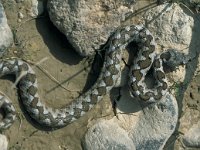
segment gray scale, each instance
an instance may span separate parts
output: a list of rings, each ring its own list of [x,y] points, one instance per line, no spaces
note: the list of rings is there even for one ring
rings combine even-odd
[[[92,108],[114,87],[118,80],[121,76],[121,67],[120,65],[122,52],[130,42],[135,41],[139,46],[139,51],[138,56],[133,62],[129,75],[130,75],[129,82],[131,93],[135,96],[140,97],[142,101],[149,102],[155,102],[162,98],[167,91],[167,85],[165,75],[163,71],[160,56],[156,57],[155,48],[156,47],[154,39],[150,32],[141,25],[136,26],[132,25],[117,30],[114,35],[110,37],[106,51],[105,58],[102,70],[96,83],[91,89],[81,96],[77,98],[69,104],[64,108],[60,109],[55,109],[45,106],[42,102],[40,98],[37,90],[38,86],[36,76],[30,65],[18,59],[4,60],[0,60],[0,76],[8,74],[15,74],[16,78],[21,77],[19,81],[19,93],[26,110],[33,119],[43,126],[47,126],[53,129],[56,129],[68,125],[82,116],[88,111]],[[11,126],[15,119],[15,110],[13,106],[5,95],[0,94],[1,107],[5,108],[7,113],[4,119],[0,123],[0,130],[4,130]],[[154,68],[155,72],[155,76],[158,80],[158,86],[153,89],[147,89],[147,88],[143,81],[147,71],[150,69],[154,61],[155,57],[158,61]],[[137,69],[138,73],[132,73],[136,71]]]

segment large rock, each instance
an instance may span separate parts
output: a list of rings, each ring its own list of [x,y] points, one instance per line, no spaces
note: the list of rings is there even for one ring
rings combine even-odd
[[[0,134],[0,149],[3,150],[7,150],[8,144],[8,143],[7,139],[5,135]]]
[[[163,99],[158,103],[155,105],[149,106],[143,109],[143,113],[140,114],[140,118],[136,125],[130,132],[131,139],[132,139],[134,144],[136,145],[136,149],[152,150],[156,150],[163,149],[169,137],[171,136],[175,129],[177,123],[178,115],[178,109],[177,104],[175,99],[172,95],[168,94],[165,99]]]
[[[170,4],[166,3],[168,4],[160,5],[160,6],[145,12],[143,16],[148,26],[148,28],[153,34],[156,39],[157,44],[162,46],[163,48],[167,47],[168,48],[176,48],[179,50],[183,50],[184,52],[188,52],[188,47],[185,47],[189,45],[190,45],[192,33],[194,25],[194,20],[191,16],[186,14],[182,8],[177,4]],[[155,15],[159,14],[158,15],[158,16]]]
[[[94,51],[99,49],[103,44],[105,44],[112,32],[119,26],[120,26],[121,22],[124,18],[125,13],[132,12],[131,7],[135,0],[113,0],[109,1],[103,0],[78,0],[74,1],[70,0],[49,0],[47,5],[49,14],[51,20],[58,29],[63,33],[64,33],[69,41],[80,55],[86,56],[87,55],[94,54]]]
[[[7,19],[5,14],[4,9],[1,3],[0,4],[0,58],[6,50],[13,42],[13,36],[10,28],[7,23]]]

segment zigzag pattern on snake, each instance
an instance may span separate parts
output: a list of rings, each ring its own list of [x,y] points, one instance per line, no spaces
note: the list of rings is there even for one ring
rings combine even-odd
[[[4,60],[0,60],[0,76],[10,74],[14,74],[18,77],[21,76],[20,80],[18,84],[19,89],[19,93],[26,110],[32,118],[40,124],[48,127],[55,128],[59,128],[67,125],[84,115],[87,112],[103,98],[115,85],[117,81],[121,76],[121,69],[120,64],[121,58],[121,54],[128,44],[133,41],[139,44],[139,48],[138,57],[133,61],[134,65],[130,69],[130,78],[129,83],[132,95],[136,96],[145,101],[155,102],[162,98],[165,94],[167,90],[167,85],[165,75],[163,71],[162,64],[161,55],[156,55],[155,50],[155,45],[154,38],[148,30],[142,26],[136,26],[132,25],[117,30],[111,37],[108,43],[108,47],[105,53],[105,58],[102,70],[96,82],[91,89],[79,97],[63,108],[59,109],[55,109],[45,106],[40,99],[37,88],[37,79],[35,74],[31,67],[25,62],[18,59]],[[0,94],[0,106],[4,109],[6,114],[4,118],[0,123],[0,130],[4,130],[11,126],[15,119],[15,110],[13,106],[9,100],[4,94]],[[152,89],[148,89],[144,83],[144,79],[147,72],[151,67],[153,63],[154,69],[155,77],[157,81],[157,85]]]

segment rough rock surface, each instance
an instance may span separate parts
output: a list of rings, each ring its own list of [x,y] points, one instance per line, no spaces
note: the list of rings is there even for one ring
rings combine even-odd
[[[108,149],[119,150],[134,150],[135,148],[135,147],[127,132],[117,124],[117,120],[116,122],[113,120],[105,121],[107,120],[104,120],[97,122],[95,125],[90,128],[85,137],[84,145],[84,149],[91,150],[95,149],[96,150],[104,150]]]
[[[164,51],[168,49],[175,49],[179,52],[184,54],[194,62],[196,61],[197,56],[199,52],[199,46],[198,42],[200,37],[199,22],[195,20],[192,16],[187,14],[178,4],[167,4],[169,3],[162,5],[144,13],[143,18],[144,16],[144,23],[147,24],[148,28],[153,34],[156,40],[157,45],[160,50]],[[183,66],[179,66],[179,69],[172,73],[172,79],[177,82],[182,82],[186,80],[190,81],[192,77],[194,73],[194,72]]]
[[[7,23],[7,19],[5,13],[4,14],[4,9],[0,1],[0,36],[1,34],[0,39],[0,57],[1,57],[8,47],[12,44],[13,40],[13,36],[10,28]]]
[[[186,146],[190,147],[194,147],[198,148],[196,147],[200,148],[200,120],[198,123],[192,126],[188,132],[186,132],[183,138],[183,142]]]
[[[0,149],[3,150],[7,150],[8,144],[8,143],[7,139],[5,135],[0,134]]]
[[[32,5],[30,14],[32,17],[36,17],[40,15],[44,12],[44,1],[40,0],[32,0],[31,3]]]
[[[158,45],[162,47],[165,51],[168,48],[178,49],[180,51],[187,53],[188,51],[188,46],[191,43],[192,29],[194,26],[194,18],[186,14],[182,8],[177,4],[169,4],[167,3],[156,8],[148,11],[143,15],[145,23],[147,24],[149,30],[152,31]],[[154,18],[157,17],[156,19]]]
[[[131,150],[134,149],[162,149],[168,139],[171,135],[175,129],[177,121],[178,115],[178,110],[176,101],[174,97],[169,94],[161,101],[157,104],[142,108],[136,100],[134,101],[129,95],[125,87],[121,92],[122,96],[117,106],[121,110],[118,110],[118,119],[114,118],[113,119],[99,122],[90,128],[86,134],[84,143],[85,149],[119,149],[120,146],[122,150],[123,149]]]
[[[140,118],[135,127],[130,131],[131,137],[132,138],[135,145],[136,145],[136,149],[150,149],[152,150],[163,149],[164,146],[168,139],[174,131],[175,129],[178,117],[178,109],[177,104],[175,99],[172,95],[168,94],[165,99],[161,100],[158,104],[147,107],[143,109],[144,113],[140,115]]]
[[[124,18],[124,15],[132,11],[131,7],[135,0],[118,0],[114,1],[98,0],[78,0],[74,1],[68,0],[49,0],[47,5],[49,14],[51,20],[58,29],[63,33],[64,33],[69,41],[80,55],[86,56],[87,55],[94,54],[94,51],[99,49],[103,44],[105,44],[112,32],[118,27],[119,27]]]

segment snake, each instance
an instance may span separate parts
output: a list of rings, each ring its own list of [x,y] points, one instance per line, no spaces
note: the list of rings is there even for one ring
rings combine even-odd
[[[121,67],[122,53],[131,42],[137,43],[138,47],[138,51],[136,59],[133,59],[128,78],[128,84],[130,88],[130,92],[133,97],[137,97],[146,103],[150,102],[155,103],[163,98],[163,97],[167,91],[167,83],[164,71],[162,66],[164,56],[157,54],[155,50],[156,46],[154,38],[150,31],[142,25],[132,25],[119,28],[111,35],[107,43],[107,47],[105,50],[105,55],[103,65],[98,78],[92,87],[87,91],[62,108],[56,109],[45,105],[39,97],[37,78],[35,73],[28,63],[18,58],[0,60],[0,77],[10,74],[14,74],[19,81],[17,85],[19,96],[26,111],[30,117],[42,126],[51,128],[52,129],[57,129],[65,126],[73,122],[78,119],[86,113],[100,101],[103,99],[103,96],[109,93],[111,89],[117,85],[121,77]],[[10,127],[16,119],[16,112],[14,107],[9,99],[5,94],[1,93],[0,96],[0,107],[6,113],[0,123],[0,130],[4,130]],[[153,68],[153,73],[156,80],[156,85],[150,90],[145,83],[145,77],[149,69]]]

